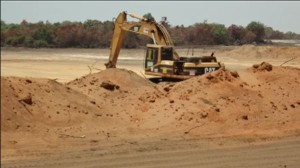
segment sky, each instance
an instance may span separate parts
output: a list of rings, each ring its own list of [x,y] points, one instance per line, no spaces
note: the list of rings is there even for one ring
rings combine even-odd
[[[226,26],[233,24],[245,26],[252,21],[258,21],[277,30],[285,32],[290,31],[300,33],[300,2],[294,1],[260,1],[250,2],[252,1],[215,1],[211,2],[207,1],[84,1],[11,1],[1,1],[1,19],[7,23],[19,23],[24,19],[29,22],[48,21],[52,23],[66,21],[80,21],[82,22],[88,19],[95,19],[103,21],[110,20],[117,16],[119,12],[124,11],[131,13],[135,13],[142,16],[147,13],[151,13],[157,21],[160,21],[162,17],[167,17],[167,19],[171,25],[182,25],[187,26],[207,20],[208,23],[218,23],[223,24]]]

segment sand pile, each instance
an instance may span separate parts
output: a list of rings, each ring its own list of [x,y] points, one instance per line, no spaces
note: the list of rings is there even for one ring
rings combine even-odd
[[[299,112],[300,104],[300,96],[296,93],[300,92],[300,85],[299,80],[300,70],[296,68],[282,67],[276,67],[271,71],[264,71],[267,73],[253,73],[252,69],[239,75],[234,72],[221,70],[204,76],[194,78],[175,85],[172,90],[174,94],[170,94],[173,100],[181,100],[182,106],[185,109],[177,120],[178,127],[182,127],[187,126],[186,130],[192,129],[189,134],[202,136],[203,135],[211,135],[213,136],[225,134],[229,135],[248,134],[272,134],[281,132],[287,130],[295,130],[299,129],[298,122],[296,118],[300,116]],[[266,62],[260,65],[268,65]],[[212,82],[215,78],[217,82]]]
[[[279,136],[279,133],[294,133],[300,129],[300,94],[300,70],[296,68],[271,66],[272,70],[268,71],[269,63],[261,63],[256,69],[263,69],[258,73],[254,73],[253,68],[243,71],[236,72],[221,69],[212,73],[176,83],[154,85],[131,71],[116,69],[110,69],[82,77],[66,84],[62,84],[52,80],[27,78],[7,77],[1,77],[1,130],[4,135],[9,135],[2,144],[7,145],[21,136],[25,138],[28,143],[38,139],[45,143],[50,143],[52,138],[59,142],[60,135],[84,135],[88,138],[103,138],[112,137],[124,139],[142,136],[144,137],[164,135],[177,136],[201,136],[206,137],[240,135],[266,135]]]
[[[300,47],[292,46],[273,46],[260,46],[248,45],[244,45],[242,46],[237,48],[233,50],[226,52],[223,54],[233,57],[245,57],[264,58],[290,58],[299,57],[300,53]],[[219,54],[219,55],[222,54],[224,53],[220,53]]]
[[[117,91],[126,92],[129,90],[135,89],[146,86],[152,86],[154,85],[150,81],[146,80],[132,71],[123,69],[107,69],[107,70],[85,76],[81,77],[83,78],[76,79],[66,84],[68,86],[76,90],[78,90],[84,93],[84,94],[93,95],[98,95],[99,97],[99,94],[108,93],[112,91]]]

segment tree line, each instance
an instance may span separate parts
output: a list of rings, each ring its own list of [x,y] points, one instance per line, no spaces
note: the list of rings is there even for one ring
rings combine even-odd
[[[54,23],[46,22],[30,23],[24,20],[19,24],[8,24],[1,20],[1,47],[23,47],[38,48],[42,47],[57,48],[65,48],[69,47],[80,48],[106,48],[110,46],[113,30],[114,22],[108,21],[88,20],[84,22],[73,22],[67,21]],[[166,21],[159,22],[164,25],[170,33],[175,45],[179,46],[190,45],[237,45],[253,43],[264,43],[269,39],[300,39],[300,35],[292,32],[287,32],[285,33],[268,27],[261,23],[254,21],[250,23],[245,27],[234,24],[228,27],[222,24],[213,23],[209,23],[206,21],[189,26],[172,26]],[[143,46],[152,41],[151,39],[133,33],[127,32],[124,40],[123,47],[128,48],[135,48]],[[143,16],[152,17],[149,13]]]

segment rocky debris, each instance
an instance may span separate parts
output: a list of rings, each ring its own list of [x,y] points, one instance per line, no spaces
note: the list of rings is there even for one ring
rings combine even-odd
[[[253,67],[253,72],[264,71],[272,71],[272,67],[273,69],[272,65],[266,62],[262,62],[261,64],[254,64]]]
[[[119,86],[115,84],[110,81],[103,81],[100,86],[101,87],[107,90],[114,91],[114,90],[118,90],[120,87]]]
[[[218,70],[213,72],[206,75],[206,79],[207,79],[212,82],[215,83],[217,83],[221,81],[225,81],[232,82],[234,79],[239,78],[239,74],[235,71],[226,70],[222,69],[220,69]]]
[[[239,76],[238,72],[236,71],[230,71],[230,73],[233,77],[238,78]]]
[[[26,79],[27,84],[28,83],[32,83],[32,81],[28,79]]]
[[[248,120],[248,116],[247,115],[243,115],[242,118],[244,120]]]
[[[28,95],[18,101],[23,102],[29,105],[32,105],[33,101],[32,103],[32,99],[31,95]]]

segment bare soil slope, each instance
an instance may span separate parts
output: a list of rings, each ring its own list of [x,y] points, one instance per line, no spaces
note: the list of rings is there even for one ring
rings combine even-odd
[[[190,79],[182,82],[156,85],[128,70],[111,69],[88,75],[65,84],[59,83],[54,80],[12,77],[1,77],[1,138],[2,158],[15,154],[29,145],[31,149],[62,149],[73,144],[73,140],[66,140],[65,137],[82,138],[89,140],[113,138],[119,140],[160,137],[176,138],[181,136],[209,138],[213,137],[244,136],[266,136],[275,137],[287,135],[298,135],[300,128],[300,85],[299,81],[300,75],[300,69],[288,67],[275,67],[267,63],[262,63],[246,70],[236,72],[225,70],[219,70],[212,73]]]

